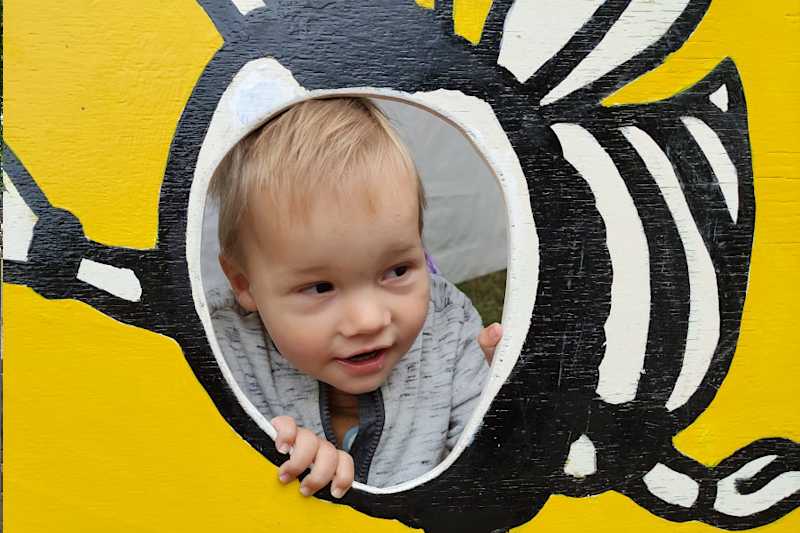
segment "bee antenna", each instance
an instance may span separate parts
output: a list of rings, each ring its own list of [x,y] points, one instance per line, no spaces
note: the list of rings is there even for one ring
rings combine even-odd
[[[234,1],[204,0],[198,0],[198,4],[203,8],[211,20],[226,43],[234,42],[242,40],[242,36],[246,31],[245,15]]]

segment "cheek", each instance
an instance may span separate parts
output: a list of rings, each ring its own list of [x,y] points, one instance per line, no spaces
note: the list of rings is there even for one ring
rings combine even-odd
[[[429,302],[429,291],[427,285],[418,290],[415,295],[406,302],[404,306],[404,310],[405,318],[404,322],[410,336],[415,337],[423,327],[427,314]]]
[[[262,315],[262,321],[268,333],[279,350],[287,359],[298,367],[313,364],[315,358],[322,354],[327,353],[328,343],[324,327],[315,321],[301,315],[296,315],[289,313],[277,312],[273,315],[269,313]]]
[[[328,353],[329,345],[326,338],[316,330],[294,326],[285,326],[281,328],[274,327],[268,330],[271,338],[285,359],[299,370],[309,373],[313,373],[321,361],[326,359],[325,355]]]

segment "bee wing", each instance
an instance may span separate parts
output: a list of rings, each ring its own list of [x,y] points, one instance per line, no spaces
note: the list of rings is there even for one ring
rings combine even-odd
[[[542,106],[572,106],[579,102],[595,104],[610,93],[660,64],[667,55],[680,47],[693,31],[707,10],[710,0],[529,0],[514,2],[504,20],[498,58],[498,63],[506,68],[531,91],[534,100]],[[486,33],[493,34],[491,25]]]

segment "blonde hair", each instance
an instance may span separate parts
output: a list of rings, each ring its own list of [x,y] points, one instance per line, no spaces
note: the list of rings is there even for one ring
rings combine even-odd
[[[365,97],[341,97],[306,100],[291,107],[249,134],[232,148],[214,172],[209,189],[219,203],[219,237],[222,253],[232,257],[237,255],[237,235],[239,226],[246,214],[250,195],[255,191],[266,194],[266,200],[276,213],[277,224],[283,214],[307,216],[311,206],[311,199],[325,194],[342,196],[343,189],[360,186],[368,192],[370,187],[386,185],[376,181],[390,164],[406,172],[415,179],[418,193],[418,217],[420,235],[423,227],[423,210],[426,205],[424,190],[410,153],[383,113]]]

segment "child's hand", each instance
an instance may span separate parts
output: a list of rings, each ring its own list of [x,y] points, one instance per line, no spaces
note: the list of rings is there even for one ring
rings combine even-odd
[[[487,363],[491,364],[496,347],[502,336],[502,326],[498,323],[493,323],[482,330],[478,336],[477,340],[485,355]]]
[[[312,471],[301,481],[300,492],[305,496],[310,496],[330,483],[332,496],[339,499],[348,491],[354,480],[354,465],[352,457],[348,453],[337,449],[328,441],[317,436],[307,428],[298,428],[293,418],[286,416],[279,416],[270,421],[278,433],[275,440],[276,448],[280,453],[289,453],[289,459],[279,467],[279,481],[286,485],[308,468]]]

